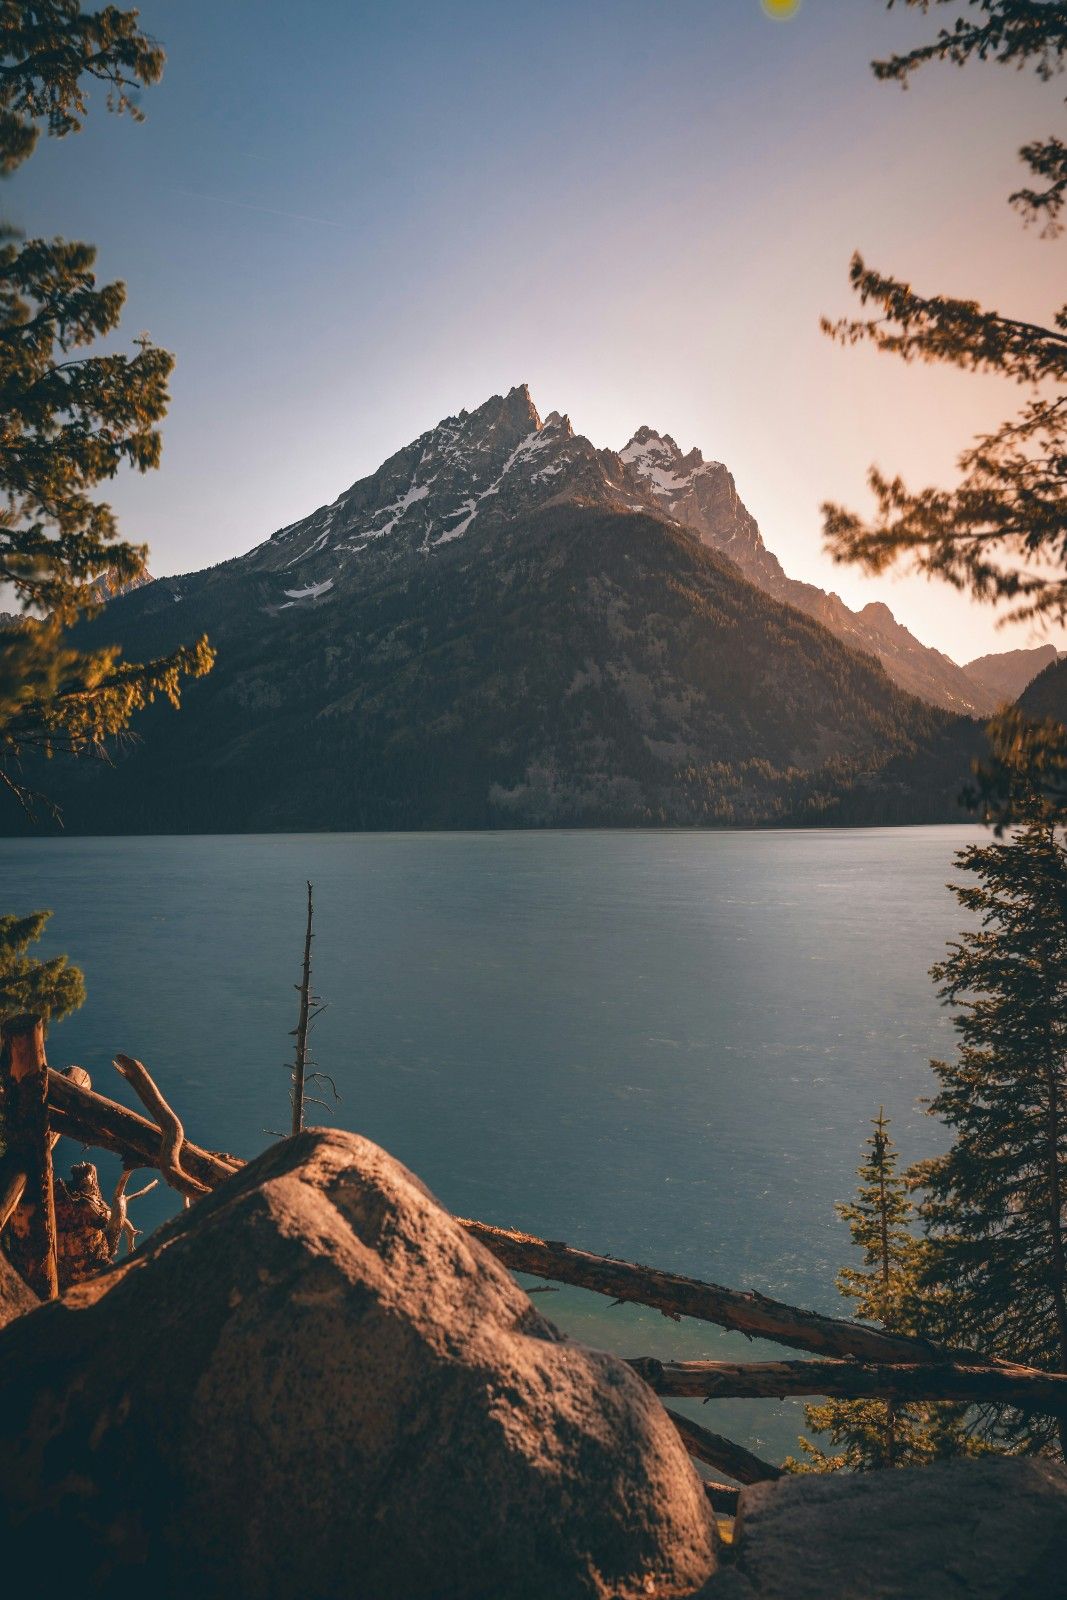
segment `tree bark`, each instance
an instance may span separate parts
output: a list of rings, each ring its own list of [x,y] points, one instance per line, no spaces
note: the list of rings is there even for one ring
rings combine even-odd
[[[947,1351],[926,1340],[812,1312],[770,1299],[754,1291],[740,1291],[649,1267],[591,1254],[567,1245],[460,1217],[461,1224],[511,1270],[582,1287],[613,1298],[620,1303],[631,1302],[650,1306],[675,1319],[690,1316],[754,1336],[823,1355],[906,1364],[949,1360],[986,1366],[996,1364],[994,1359],[969,1351]]]
[[[0,1082],[3,1091],[7,1170],[4,1183],[5,1199],[9,1202],[21,1176],[24,1181],[18,1202],[23,1225],[12,1242],[12,1261],[29,1286],[42,1300],[55,1299],[59,1294],[53,1177],[48,1110],[48,1069],[45,1054],[43,1021],[39,1018],[21,1014],[5,1021],[0,1032]]]
[[[50,1070],[48,1076],[48,1102],[52,1129],[84,1145],[105,1148],[118,1155],[129,1166],[159,1169],[160,1128],[140,1115],[99,1094],[75,1084],[56,1071]],[[206,1150],[187,1140],[182,1145],[181,1169],[185,1186],[182,1191],[191,1195],[201,1194],[204,1188],[214,1188],[238,1171],[244,1163],[235,1158]]]
[[[120,1053],[115,1056],[113,1063],[120,1074],[132,1087],[159,1128],[160,1134],[159,1154],[156,1164],[169,1185],[185,1195],[208,1192],[208,1186],[188,1174],[182,1167],[182,1153],[185,1140],[183,1124],[164,1097],[145,1067],[139,1060]]]
[[[911,1401],[958,1401],[969,1404],[1008,1404],[1020,1410],[1056,1416],[1067,1416],[1067,1375],[1046,1373],[1029,1367],[1006,1365],[979,1367],[944,1362],[912,1365],[823,1360],[746,1363],[698,1361],[662,1362],[650,1356],[629,1359],[629,1363],[660,1396],[716,1398],[781,1398],[817,1395],[852,1399],[871,1398]]]

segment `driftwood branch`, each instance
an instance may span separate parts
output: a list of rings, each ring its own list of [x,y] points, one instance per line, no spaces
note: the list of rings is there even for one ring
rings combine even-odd
[[[183,1124],[164,1097],[147,1070],[140,1061],[120,1053],[115,1056],[113,1063],[120,1074],[132,1087],[160,1130],[160,1144],[157,1164],[167,1183],[185,1196],[207,1193],[209,1187],[183,1170],[181,1159],[184,1136]]]
[[[987,1366],[999,1363],[973,1352],[943,1349],[927,1341],[798,1308],[751,1291],[740,1291],[654,1268],[596,1255],[567,1245],[468,1219],[457,1219],[509,1269],[588,1289],[622,1303],[632,1302],[652,1307],[671,1317],[690,1316],[737,1331],[821,1355],[908,1364],[943,1360]]]
[[[132,1251],[136,1241],[137,1231],[129,1219],[128,1207],[130,1202],[146,1194],[156,1187],[158,1180],[154,1180],[132,1193],[127,1193],[127,1184],[131,1175],[130,1169],[125,1169],[120,1175],[114,1190],[110,1208],[110,1215],[106,1232],[106,1238],[109,1255],[112,1260],[116,1260],[121,1242],[125,1240],[128,1251]]]
[[[783,1475],[781,1469],[762,1459],[738,1444],[706,1428],[684,1415],[667,1407],[666,1411],[691,1456],[733,1477],[743,1484],[772,1481]]]
[[[109,1255],[113,1261],[117,1257],[119,1246],[128,1223],[128,1204],[125,1192],[131,1173],[129,1169],[124,1169],[117,1181],[111,1201],[110,1216],[106,1232],[106,1241]]]
[[[49,1118],[52,1129],[83,1145],[104,1148],[119,1156],[126,1166],[159,1168],[160,1128],[143,1117],[112,1100],[72,1082],[58,1072],[50,1070],[48,1077]],[[215,1187],[234,1174],[244,1164],[236,1158],[209,1151],[185,1140],[181,1152],[182,1192],[194,1195]]]
[[[832,1396],[852,1399],[873,1398],[907,1401],[956,1401],[966,1404],[1006,1404],[1023,1411],[1067,1417],[1067,1375],[1042,1372],[1032,1368],[1007,1364],[981,1367],[948,1362],[914,1365],[825,1360],[743,1363],[700,1361],[662,1362],[652,1357],[630,1358],[630,1363],[660,1396],[700,1398],[784,1398],[800,1396]]]

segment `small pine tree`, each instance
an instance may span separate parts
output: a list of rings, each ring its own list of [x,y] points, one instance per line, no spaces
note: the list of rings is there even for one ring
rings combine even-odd
[[[85,1003],[84,975],[62,955],[44,961],[26,954],[28,948],[40,938],[52,912],[40,911],[22,917],[0,915],[0,1021],[21,1013],[37,1014],[46,1022],[64,1017]]]
[[[928,1108],[955,1132],[952,1149],[914,1169],[925,1193],[919,1209],[927,1234],[921,1282],[934,1290],[941,1337],[1050,1371],[1067,1372],[1067,1265],[1064,1234],[1067,1221],[1067,848],[1055,822],[1036,800],[1031,821],[1002,842],[970,846],[957,854],[957,865],[978,882],[951,886],[958,900],[978,921],[931,971],[942,997],[960,1007],[954,1022],[961,1041],[955,1061],[931,1063],[941,1088]],[[1067,1457],[1067,1422],[1003,1410],[982,1413],[985,1432],[1017,1452],[1044,1452],[1056,1447]]]
[[[896,1332],[919,1332],[923,1317],[916,1286],[925,1245],[912,1231],[915,1215],[907,1179],[898,1172],[898,1153],[889,1135],[889,1120],[881,1107],[866,1145],[867,1152],[856,1173],[860,1181],[855,1201],[835,1205],[838,1215],[849,1224],[853,1243],[862,1253],[862,1267],[844,1267],[836,1282],[841,1294],[853,1302],[857,1317]],[[864,1471],[923,1463],[945,1456],[971,1452],[975,1449],[962,1426],[964,1414],[960,1407],[867,1399],[833,1400],[804,1408],[808,1427],[829,1438],[829,1451],[802,1435],[799,1441],[807,1460],[788,1459],[785,1466],[796,1472]]]

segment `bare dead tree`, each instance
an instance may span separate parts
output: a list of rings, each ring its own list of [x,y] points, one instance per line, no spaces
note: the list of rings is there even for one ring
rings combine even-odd
[[[313,1022],[326,1008],[320,997],[312,992],[312,977],[311,949],[313,937],[313,884],[307,880],[307,912],[301,982],[296,985],[300,998],[298,1022],[291,1035],[296,1040],[294,1061],[291,1070],[291,1134],[298,1134],[304,1128],[304,1110],[306,1102],[328,1107],[325,1101],[307,1092],[310,1083],[329,1085],[335,1102],[340,1099],[332,1078],[320,1070],[312,1070],[308,1041]]]

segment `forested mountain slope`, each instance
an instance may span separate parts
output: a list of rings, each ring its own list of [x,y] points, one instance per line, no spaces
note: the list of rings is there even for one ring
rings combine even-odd
[[[194,831],[930,820],[952,816],[973,725],[902,693],[874,658],[847,647],[814,619],[760,591],[735,565],[669,516],[618,455],[597,450],[557,414],[541,422],[524,388],[440,424],[337,499],[238,560],[116,597],[91,628],[142,660],[206,629],[219,655],[214,673],[189,687],[180,715],[158,706],[142,719],[142,739],[106,764],[44,772],[70,831]]]

